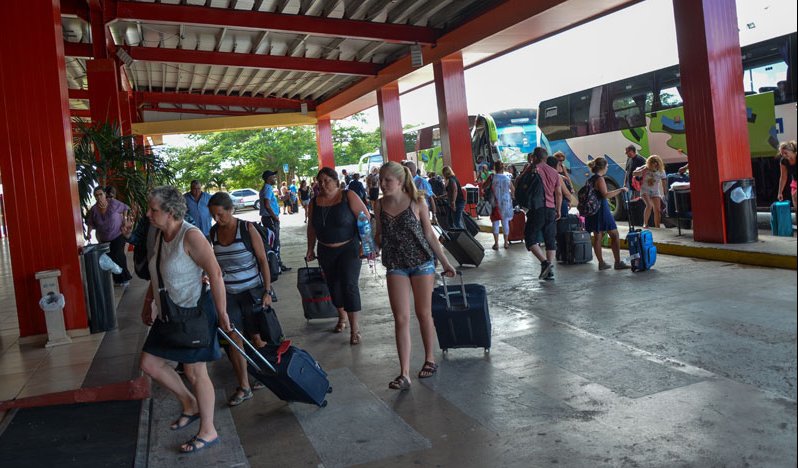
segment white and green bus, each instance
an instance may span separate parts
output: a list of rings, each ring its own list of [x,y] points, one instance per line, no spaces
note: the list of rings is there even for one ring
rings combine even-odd
[[[539,105],[538,120],[541,144],[551,152],[564,152],[571,169],[571,179],[580,187],[589,175],[587,161],[599,156],[607,158],[609,165],[607,180],[610,190],[623,185],[625,161],[624,148],[633,143],[644,157],[654,154],[661,155],[671,173],[686,163],[689,152],[685,132],[683,103],[680,91],[680,73],[678,64],[669,67],[543,101]],[[766,206],[776,199],[779,173],[776,155],[779,142],[796,139],[796,33],[741,47],[744,74],[742,78],[746,99],[750,150],[759,206]],[[617,219],[625,219],[623,203],[611,203]]]
[[[475,168],[477,160],[481,157],[490,165],[495,161],[500,160],[509,164],[526,162],[526,155],[532,151],[537,143],[537,110],[519,108],[469,116],[469,126],[471,134],[472,160]],[[439,129],[438,125],[418,127],[405,130],[405,146],[409,159],[417,159],[419,167],[425,172],[433,171],[439,174],[443,166]]]

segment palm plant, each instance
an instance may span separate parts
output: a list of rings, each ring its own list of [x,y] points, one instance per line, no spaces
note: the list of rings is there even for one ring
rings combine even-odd
[[[135,144],[134,137],[129,135],[121,135],[120,128],[116,125],[105,122],[96,124],[76,119],[76,130],[73,143],[79,197],[83,214],[87,213],[96,187],[114,186],[118,191],[120,199],[127,202],[134,212],[141,213],[146,212],[148,191],[154,186],[172,183],[175,176],[163,158],[159,154],[145,150],[142,146]]]

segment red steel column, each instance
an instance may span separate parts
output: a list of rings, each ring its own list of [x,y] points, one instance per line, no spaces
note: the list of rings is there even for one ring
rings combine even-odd
[[[316,126],[317,147],[318,153],[319,168],[326,167],[335,168],[336,166],[334,156],[332,132],[330,119],[318,119]]]
[[[406,158],[403,133],[398,82],[393,82],[377,90],[378,111],[380,122],[382,146],[382,153],[385,161],[391,161],[400,162]]]
[[[68,329],[85,329],[88,325],[79,260],[79,249],[83,244],[82,220],[79,206],[74,158],[72,148],[62,29],[59,0],[39,0],[27,2],[6,2],[0,20],[0,29],[15,40],[0,41],[0,146],[0,170],[2,174],[11,261],[20,337],[46,333],[45,318],[38,304],[41,293],[38,282],[33,278],[36,272],[51,269],[60,269],[59,286],[66,299],[65,322]]]
[[[130,94],[126,91],[119,92],[120,118],[121,135],[132,135],[132,127],[133,119],[131,102],[132,98]]]
[[[118,125],[123,121],[120,117],[119,84],[117,67],[113,59],[95,59],[86,61],[90,101],[91,120],[93,124],[110,123]]]
[[[695,241],[726,243],[726,221],[723,205],[722,183],[728,180],[752,177],[742,75],[735,0],[673,0],[681,75],[681,92],[684,102],[690,165],[694,237]]]
[[[475,181],[474,165],[471,149],[471,141],[468,122],[468,114],[465,87],[462,54],[459,52],[448,56],[433,64],[443,157],[444,164],[451,166],[459,181],[464,185]]]

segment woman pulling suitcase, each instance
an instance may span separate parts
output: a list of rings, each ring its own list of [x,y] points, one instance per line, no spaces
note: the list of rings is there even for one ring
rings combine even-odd
[[[324,166],[316,176],[321,191],[309,204],[309,222],[307,226],[308,247],[305,259],[310,262],[317,257],[316,252],[318,240],[318,258],[325,275],[334,305],[338,308],[339,320],[333,331],[340,334],[346,327],[348,318],[350,329],[350,345],[359,345],[361,337],[357,319],[361,306],[359,283],[361,264],[357,222],[358,214],[363,213],[369,218],[366,207],[361,199],[352,191],[339,188],[338,175],[334,169]]]
[[[397,390],[408,390],[411,384],[409,365],[411,348],[410,327],[409,321],[410,313],[409,292],[413,292],[415,311],[420,326],[425,355],[425,362],[418,374],[419,378],[431,377],[437,370],[433,352],[435,332],[431,314],[431,302],[435,271],[434,257],[441,262],[446,276],[453,277],[456,272],[444,254],[430,223],[429,212],[423,196],[418,193],[410,170],[395,162],[387,162],[380,170],[380,184],[383,196],[375,205],[376,230],[375,239],[378,248],[382,248],[382,263],[387,268],[386,279],[391,307],[395,322],[395,335],[400,364],[400,374],[389,384],[389,388]]]
[[[232,200],[226,192],[217,192],[209,199],[208,208],[216,224],[211,229],[209,237],[215,256],[222,270],[226,294],[227,311],[230,321],[236,328],[245,330],[259,348],[265,345],[257,328],[256,309],[264,309],[270,306],[272,301],[270,294],[270,273],[264,245],[260,235],[254,226],[234,217]],[[228,406],[237,406],[253,397],[252,389],[258,387],[250,386],[245,358],[239,353],[231,352],[229,356],[238,380],[238,387],[228,402]],[[244,344],[238,335],[233,334],[232,338],[240,348]],[[249,236],[245,239],[244,228]]]

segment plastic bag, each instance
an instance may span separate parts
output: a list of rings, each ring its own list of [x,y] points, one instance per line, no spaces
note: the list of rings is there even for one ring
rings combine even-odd
[[[104,253],[100,256],[99,263],[100,268],[106,271],[110,271],[114,274],[121,274],[123,270],[120,266],[115,263],[108,255]]]
[[[65,299],[63,294],[57,294],[50,292],[45,296],[40,299],[39,305],[42,310],[46,312],[53,312],[58,311],[63,309],[65,305]]]

